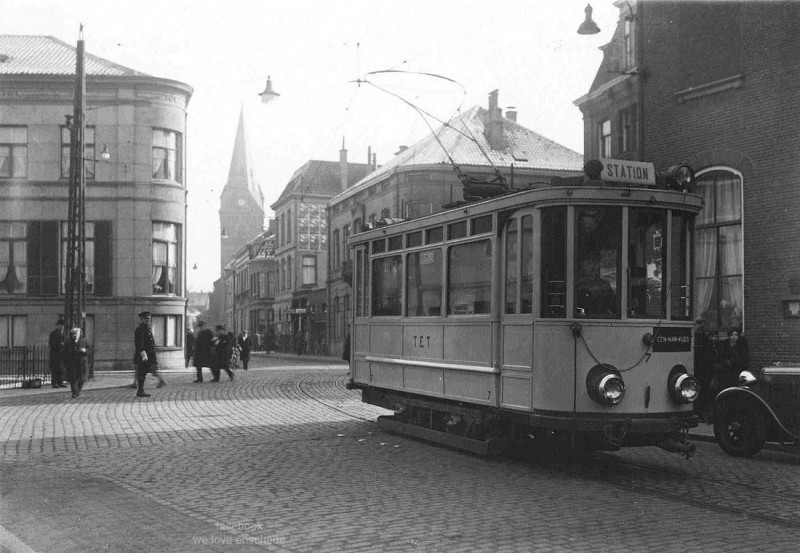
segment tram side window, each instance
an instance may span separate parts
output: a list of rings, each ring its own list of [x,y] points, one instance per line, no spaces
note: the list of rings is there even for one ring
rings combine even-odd
[[[664,277],[663,272],[666,267],[666,243],[664,239],[666,232],[666,214],[665,210],[643,209],[629,209],[628,255],[628,301],[627,312],[629,317],[650,318],[664,317],[665,296]]]
[[[622,210],[618,207],[606,207],[580,206],[575,209],[575,317],[619,318],[619,282],[622,236]]]
[[[355,292],[356,298],[356,316],[367,316],[365,298],[367,297],[366,292],[367,281],[366,276],[364,273],[364,251],[360,249],[356,251],[356,261],[355,280],[356,288]]]
[[[375,259],[372,262],[372,316],[401,316],[402,272],[402,263],[400,254],[393,256]]]
[[[490,239],[453,246],[448,250],[448,314],[489,314],[491,310],[492,249]]]
[[[518,258],[517,251],[518,231],[517,227],[518,221],[515,217],[508,221],[508,227],[506,235],[506,279],[505,314],[513,314],[517,312],[517,295],[518,273]]]
[[[533,217],[529,215],[522,217],[521,240],[521,313],[532,313],[533,295]]]
[[[406,315],[410,317],[419,316],[438,316],[442,314],[441,308],[442,298],[442,253],[440,249],[412,253],[407,256],[407,288],[406,292],[407,298]]]
[[[673,213],[672,218],[671,241],[671,264],[670,289],[671,317],[675,320],[689,320],[693,312],[691,286],[691,278],[692,270],[691,263],[693,258],[691,246],[693,242],[692,231],[693,225],[692,216],[685,213]]]
[[[567,207],[552,207],[541,210],[542,227],[541,238],[541,316],[551,318],[562,318],[566,316],[566,278],[567,256]]]

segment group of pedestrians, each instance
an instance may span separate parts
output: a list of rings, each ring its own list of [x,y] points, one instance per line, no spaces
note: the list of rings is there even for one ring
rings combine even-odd
[[[78,327],[70,329],[68,337],[64,331],[65,321],[60,317],[56,323],[56,329],[52,331],[49,337],[49,365],[51,373],[51,384],[53,388],[67,387],[66,378],[69,383],[72,398],[77,398],[80,394],[86,379],[87,365],[88,345],[85,338],[81,336],[82,332]]]
[[[240,362],[243,369],[247,371],[253,343],[246,330],[241,332],[238,338],[231,332],[227,332],[223,325],[216,325],[214,332],[207,328],[204,321],[198,320],[196,334],[187,327],[185,345],[185,358],[187,367],[193,364],[196,370],[196,378],[193,383],[203,383],[203,367],[208,368],[212,374],[211,382],[219,382],[222,371],[226,372],[231,381],[234,377],[233,370],[238,369]]]
[[[723,389],[737,385],[739,374],[749,368],[749,347],[746,339],[742,334],[741,329],[735,328],[729,330],[727,340],[721,340],[719,331],[715,329],[707,329],[704,319],[697,319],[695,333],[695,354],[694,361],[696,378],[700,387],[700,399],[695,405],[696,412],[702,420],[709,421],[713,418],[714,397]]]

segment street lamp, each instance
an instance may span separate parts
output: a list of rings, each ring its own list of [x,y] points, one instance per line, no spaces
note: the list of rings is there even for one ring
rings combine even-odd
[[[273,91],[270,75],[268,77],[265,90],[258,94],[262,99],[262,103],[266,104],[271,102],[277,99],[281,95]]]
[[[591,35],[598,34],[600,30],[596,23],[592,20],[592,8],[590,4],[587,4],[587,6],[584,11],[585,11],[585,19],[583,23],[579,26],[577,33],[583,35]]]

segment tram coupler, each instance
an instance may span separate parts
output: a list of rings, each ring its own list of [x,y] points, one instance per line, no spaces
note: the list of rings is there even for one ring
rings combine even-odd
[[[695,444],[684,441],[679,441],[673,438],[667,438],[660,443],[659,447],[669,452],[675,452],[681,454],[688,460],[695,452],[696,448]]]

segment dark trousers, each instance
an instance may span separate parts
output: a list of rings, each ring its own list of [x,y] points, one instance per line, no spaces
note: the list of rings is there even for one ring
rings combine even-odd
[[[243,370],[248,370],[249,356],[242,356],[241,359],[243,367]]]
[[[144,394],[144,385],[146,378],[147,374],[151,371],[151,365],[148,363],[137,363],[136,366],[137,388],[137,394]]]
[[[233,372],[227,366],[222,369],[221,369],[217,366],[218,367],[212,367],[211,369],[214,381],[219,381],[221,373],[221,370],[226,370],[225,371],[232,380],[233,378]]]
[[[197,381],[202,382],[203,380],[202,365],[198,363],[197,362],[195,366],[196,370],[196,377]]]
[[[59,387],[64,380],[64,372],[60,355],[58,351],[51,351],[50,363],[51,381],[51,385],[54,387]]]
[[[79,395],[82,390],[86,377],[86,368],[82,363],[77,366],[70,367],[68,371],[68,375],[71,391],[74,397],[75,396]]]

